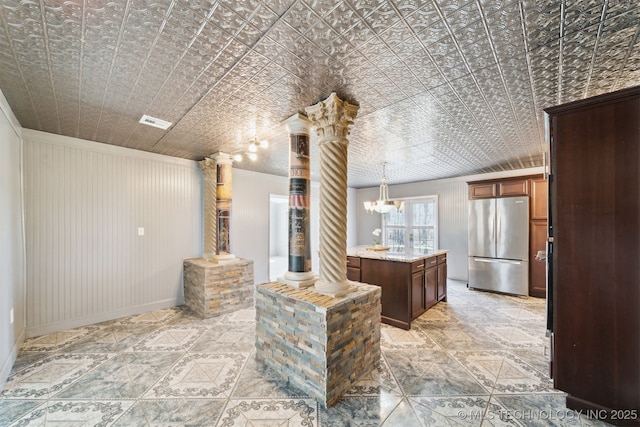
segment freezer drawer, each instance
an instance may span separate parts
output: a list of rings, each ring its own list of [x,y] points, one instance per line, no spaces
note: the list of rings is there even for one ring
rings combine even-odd
[[[520,261],[474,257],[469,257],[469,287],[474,288],[519,295],[528,295],[528,261]]]

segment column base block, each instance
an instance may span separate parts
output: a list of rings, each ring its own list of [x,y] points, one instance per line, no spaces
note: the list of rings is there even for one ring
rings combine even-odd
[[[287,273],[285,273],[285,276],[276,278],[278,282],[286,285],[291,286],[297,289],[307,288],[313,286],[317,280],[316,276],[311,275],[311,278],[305,279],[296,279],[289,277],[287,277]]]
[[[218,262],[224,262],[236,259],[236,258],[234,254],[215,254],[214,256],[213,254],[212,260]]]
[[[314,291],[321,294],[333,297],[334,298],[339,298],[347,295],[353,291],[353,285],[359,282],[353,282],[346,280],[341,283],[336,283],[326,282],[321,280],[317,280],[315,284]]]
[[[381,289],[377,286],[352,282],[353,291],[346,297],[336,298],[314,292],[312,288],[298,289],[276,282],[256,285],[256,359],[290,381],[295,386],[318,400],[326,407],[331,406],[362,377],[370,373],[380,360],[380,339]]]
[[[253,307],[255,285],[254,280],[253,261],[241,258],[228,259],[221,263],[201,258],[184,259],[183,280],[185,304],[201,318],[210,318],[241,309]]]

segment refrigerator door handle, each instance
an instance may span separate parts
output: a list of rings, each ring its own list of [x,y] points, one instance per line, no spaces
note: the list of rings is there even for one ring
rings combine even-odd
[[[491,229],[491,241],[494,246],[494,257],[495,255],[495,247],[497,240],[496,230],[495,217],[495,212],[491,217],[490,225]]]
[[[493,215],[495,215],[495,220],[491,221],[491,241],[493,242],[494,246],[498,240],[498,234],[499,234],[496,229],[498,228],[498,222],[500,219],[497,212]]]
[[[511,260],[497,259],[476,258],[472,258],[475,262],[494,263],[502,263],[509,264],[518,265],[522,264],[522,261]]]

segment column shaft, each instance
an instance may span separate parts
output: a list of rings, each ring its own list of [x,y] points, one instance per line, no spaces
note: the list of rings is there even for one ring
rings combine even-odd
[[[289,174],[288,247],[288,271],[277,281],[299,288],[312,286],[316,280],[311,272],[310,210],[310,162],[309,131],[311,124],[310,120],[305,116],[300,114],[295,114],[285,121],[290,133],[289,166]]]
[[[346,277],[346,252],[347,194],[347,153],[349,128],[356,116],[359,107],[340,100],[334,92],[327,99],[305,109],[316,128],[319,138],[320,156],[320,276],[315,286],[317,291],[336,296],[342,295],[348,291],[349,287]]]
[[[208,157],[198,163],[203,171],[204,183],[204,244],[203,259],[210,259],[216,254],[217,244],[217,226],[216,203],[217,196],[216,175],[217,166],[215,162]]]
[[[216,196],[217,232],[217,243],[215,259],[220,260],[234,258],[235,256],[231,253],[230,238],[231,213],[232,209],[232,159],[229,154],[218,152],[213,157],[217,165],[217,172],[216,181],[217,187]]]

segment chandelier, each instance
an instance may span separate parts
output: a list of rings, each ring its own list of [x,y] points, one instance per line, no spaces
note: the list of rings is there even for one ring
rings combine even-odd
[[[259,148],[264,149],[268,148],[269,144],[267,140],[260,140],[259,142],[255,136],[250,142],[246,150],[240,150],[232,153],[234,161],[241,162],[245,156],[252,161],[256,161],[258,157],[257,153]]]
[[[388,190],[386,174],[386,161],[383,164],[383,176],[380,187],[378,200],[372,201],[365,201],[364,204],[365,210],[369,213],[377,212],[383,214],[388,213],[395,209],[402,210],[405,202],[397,200],[390,200],[388,194]]]

